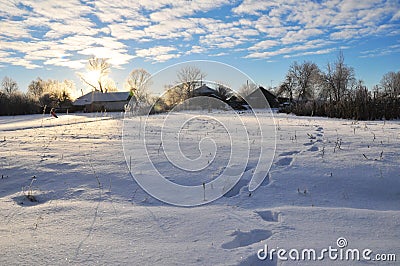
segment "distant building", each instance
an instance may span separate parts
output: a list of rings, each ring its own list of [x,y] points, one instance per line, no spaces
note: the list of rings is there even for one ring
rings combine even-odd
[[[264,88],[260,86],[260,87],[245,97],[246,102],[253,108],[266,108],[270,107],[271,108],[275,108],[279,107],[279,102],[274,94]],[[268,101],[269,106],[267,105],[266,100]]]
[[[222,99],[219,94],[215,89],[211,89],[211,88],[204,84],[201,87],[197,88],[193,91],[193,95],[194,97],[201,96],[205,96],[217,99],[219,101],[213,101],[212,105],[209,100],[207,103],[208,104],[208,108],[223,109],[227,109],[227,105],[236,110],[244,110],[246,109],[245,104],[245,102],[240,98],[234,95],[232,95],[227,99]]]
[[[72,103],[74,111],[92,112],[107,111],[111,112],[116,111],[124,111],[126,106],[129,102],[131,98],[130,92],[114,92],[104,93],[96,91],[93,91],[82,96],[78,98]]]
[[[213,89],[212,89],[205,84],[204,83],[201,87],[194,89],[193,94],[193,96],[207,96],[220,98],[217,95],[217,91]]]

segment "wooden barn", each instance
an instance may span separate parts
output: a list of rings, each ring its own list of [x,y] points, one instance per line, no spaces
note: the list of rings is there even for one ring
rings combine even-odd
[[[106,111],[110,112],[123,111],[125,110],[125,106],[129,103],[131,97],[129,92],[114,92],[104,93],[97,91],[93,91],[78,98],[72,103],[74,111],[93,112]]]

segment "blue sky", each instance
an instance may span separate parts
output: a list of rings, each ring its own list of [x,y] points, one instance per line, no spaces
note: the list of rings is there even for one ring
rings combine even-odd
[[[279,0],[262,1],[258,0],[231,1],[227,0],[159,0],[128,1],[104,0],[83,1],[75,0],[59,1],[55,0],[39,1],[0,0],[0,78],[8,76],[16,80],[21,90],[25,92],[29,83],[36,78],[61,80],[72,79],[78,90],[85,87],[76,74],[85,72],[85,64],[91,56],[110,58],[112,77],[120,90],[131,69],[143,68],[152,73],[174,64],[190,60],[212,60],[231,65],[246,73],[257,83],[264,86],[277,85],[282,81],[291,63],[295,61],[301,62],[308,60],[315,62],[324,70],[328,62],[334,61],[339,51],[343,51],[346,63],[355,68],[357,78],[364,80],[368,88],[378,83],[384,73],[400,70],[400,1],[366,0],[362,1],[342,0],[317,1]]]

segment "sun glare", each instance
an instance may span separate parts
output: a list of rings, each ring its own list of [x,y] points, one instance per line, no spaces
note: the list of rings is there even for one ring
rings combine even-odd
[[[101,73],[100,72],[99,70],[95,70],[87,72],[86,77],[89,82],[96,84],[100,78]]]

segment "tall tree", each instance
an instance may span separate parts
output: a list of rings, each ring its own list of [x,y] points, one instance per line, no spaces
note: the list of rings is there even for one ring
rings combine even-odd
[[[290,75],[285,76],[285,80],[278,88],[277,92],[277,96],[284,95],[287,97],[289,97],[289,101],[292,102],[293,100],[293,95],[295,87],[295,85],[293,79]]]
[[[348,91],[355,82],[354,68],[347,66],[344,62],[344,57],[343,52],[340,52],[337,57],[336,61],[332,64],[328,63],[327,66],[327,72],[323,74],[323,89],[322,94],[325,99],[329,99],[331,101],[337,102],[341,101]]]
[[[18,90],[18,85],[15,80],[7,76],[5,76],[2,81],[1,86],[2,86],[2,90],[7,94],[10,95],[14,93]]]
[[[314,97],[315,88],[319,81],[320,71],[316,64],[308,61],[300,64],[295,61],[290,67],[287,75],[287,79],[291,79],[295,86],[295,90],[297,94],[297,100],[304,99],[308,99]]]
[[[43,81],[42,79],[38,77],[36,80],[31,81],[31,82],[28,86],[28,94],[34,98],[35,99],[39,99],[39,98],[43,93],[44,92]]]
[[[150,99],[149,87],[152,83],[151,78],[151,74],[144,69],[135,69],[130,72],[130,73],[125,83],[125,88],[129,89],[139,102],[143,102],[148,103]]]
[[[61,104],[65,103],[70,102],[72,98],[71,95],[72,91],[75,90],[75,86],[74,82],[69,80],[65,80],[61,82],[57,80],[47,79],[49,80],[40,80],[40,84],[42,92],[38,97],[39,102],[42,106],[46,105],[50,107],[57,107]],[[33,82],[31,85],[35,83]]]
[[[389,72],[385,74],[382,78],[380,82],[380,86],[382,87],[384,93],[388,96],[393,98],[399,96],[400,94],[400,71],[398,72]]]
[[[186,66],[179,70],[177,74],[178,82],[180,84],[178,84],[185,93],[186,94],[186,98],[188,98],[192,97],[193,90],[199,85],[206,76],[207,75],[198,68],[199,67],[193,66]]]
[[[107,88],[107,84],[111,84],[109,76],[110,72],[110,64],[108,63],[108,59],[104,58],[99,58],[93,57],[90,58],[86,67],[88,73],[78,73],[78,74],[82,81],[93,89],[93,90],[102,92],[106,92],[110,89]]]

